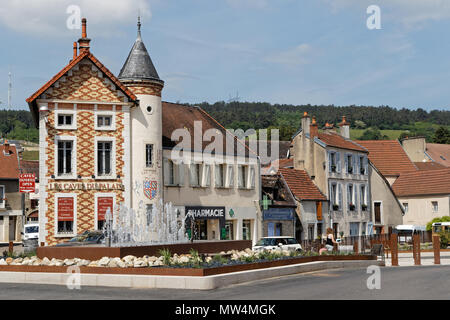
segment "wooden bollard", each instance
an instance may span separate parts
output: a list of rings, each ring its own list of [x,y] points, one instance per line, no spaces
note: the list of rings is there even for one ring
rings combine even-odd
[[[391,265],[394,266],[398,266],[398,235],[394,233],[392,234],[391,235],[391,241],[390,245],[391,249]]]
[[[414,234],[413,237],[413,250],[414,264],[417,265],[421,265],[420,250],[420,235],[418,234]]]
[[[9,245],[8,249],[10,254],[12,254],[14,250],[14,246],[13,241],[9,241]]]
[[[438,235],[433,235],[432,240],[433,238],[433,242],[434,260],[434,264],[440,264],[440,236]]]
[[[356,255],[358,252],[358,243],[356,240],[353,244],[353,250]]]

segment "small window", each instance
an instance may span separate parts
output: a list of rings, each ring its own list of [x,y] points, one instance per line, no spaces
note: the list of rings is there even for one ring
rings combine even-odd
[[[146,144],[146,154],[145,152],[146,158],[146,167],[149,168],[153,166],[153,144]]]
[[[432,209],[433,213],[437,213],[439,211],[438,202],[436,201],[432,201]]]
[[[97,116],[97,126],[98,128],[111,127],[112,123],[112,116],[108,116],[101,115]]]
[[[151,226],[150,225],[153,221],[152,213],[153,211],[153,204],[146,204],[146,216],[147,226]]]
[[[58,117],[58,126],[68,126],[72,125],[73,121],[73,115],[69,115],[59,114]]]

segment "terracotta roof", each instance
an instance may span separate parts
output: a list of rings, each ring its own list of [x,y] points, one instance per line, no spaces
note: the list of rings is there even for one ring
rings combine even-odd
[[[450,144],[443,144],[427,143],[426,146],[426,153],[436,162],[444,166],[449,167],[450,167]]]
[[[261,154],[264,156],[271,156],[272,148],[272,147],[275,143],[273,141],[269,140],[265,141],[266,140],[256,140],[257,150],[253,150],[256,148],[252,148],[252,150],[257,151],[258,151],[258,155],[262,156],[261,155],[260,145],[263,146],[265,145],[267,154]],[[283,159],[287,158],[287,155],[291,145],[291,141],[277,141],[278,147],[278,158]],[[245,140],[246,145],[251,147],[251,144],[249,140]]]
[[[19,179],[19,160],[17,151],[14,145],[9,145],[8,150],[10,151],[5,153],[5,145],[0,145],[0,179]]]
[[[290,159],[279,159],[275,160],[268,164],[266,164],[261,166],[261,174],[267,174],[265,175],[275,174],[278,170],[280,168],[292,168],[293,166],[293,158],[288,158]]]
[[[320,191],[317,187],[312,181],[308,174],[303,170],[299,170],[288,168],[280,168],[279,172],[280,172],[285,180],[291,191],[294,196],[300,200],[311,200],[326,201],[327,199]]]
[[[37,180],[38,178],[39,180],[39,161],[37,160],[31,161],[33,160],[20,160],[20,168],[22,173],[34,173]]]
[[[363,152],[367,153],[367,150],[353,141],[349,139],[347,139],[338,134],[331,132],[327,132],[325,133],[319,133],[318,138],[328,146],[330,146],[338,148],[346,149]]]
[[[258,155],[248,148],[243,142],[238,139],[227,130],[218,122],[205,111],[199,107],[195,107],[179,104],[167,102],[162,102],[162,130],[163,135],[162,140],[164,148],[174,148],[179,142],[171,140],[172,133],[177,129],[187,129],[191,136],[191,150],[198,151],[206,150],[204,149],[213,142],[204,140],[203,139],[202,150],[196,150],[194,143],[194,122],[201,122],[202,136],[204,136],[205,132],[210,129],[215,130],[221,133],[223,137],[223,153],[227,154],[229,150],[233,150],[235,156],[239,150],[238,145],[246,153],[242,155],[255,157]],[[232,139],[226,139],[226,137],[230,137]]]
[[[432,161],[429,161],[425,162],[414,162],[415,166],[419,169],[417,170],[436,170],[445,169],[446,167],[436,162]]]
[[[393,185],[393,189],[397,197],[429,195],[450,194],[450,168],[439,170],[433,170],[419,171],[407,173],[402,173]]]
[[[369,159],[384,176],[397,176],[405,172],[410,172],[417,171],[417,168],[409,158],[398,140],[361,140],[356,142],[366,148],[369,152]]]

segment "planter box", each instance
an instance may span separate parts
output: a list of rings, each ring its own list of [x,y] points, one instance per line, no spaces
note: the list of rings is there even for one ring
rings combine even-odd
[[[92,274],[121,274],[144,275],[179,276],[191,276],[195,277],[208,276],[227,273],[276,267],[304,263],[319,261],[338,261],[377,260],[377,257],[373,255],[351,255],[347,256],[321,255],[323,256],[300,257],[289,259],[252,263],[240,264],[209,268],[187,268],[165,267],[124,268],[94,267],[79,267],[81,273]],[[61,273],[66,273],[68,266],[63,266],[59,267],[53,266],[30,266],[8,265],[6,266],[0,266],[0,272],[4,271],[15,272],[38,272]]]

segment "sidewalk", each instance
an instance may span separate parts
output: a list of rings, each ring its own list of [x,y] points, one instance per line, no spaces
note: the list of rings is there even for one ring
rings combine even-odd
[[[399,266],[414,266],[414,261],[413,254],[411,253],[399,253],[399,255],[398,262]],[[421,252],[421,265],[434,265],[434,253],[432,252]],[[440,257],[441,266],[442,265],[450,265],[450,252],[441,252]],[[390,253],[389,255],[389,260],[387,257],[385,262],[387,267],[388,266],[392,266],[391,257]]]

